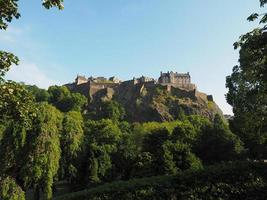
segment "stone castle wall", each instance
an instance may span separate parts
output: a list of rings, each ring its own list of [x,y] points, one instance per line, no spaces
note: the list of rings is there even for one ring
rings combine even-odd
[[[88,78],[88,79],[83,76],[77,76],[74,83],[65,85],[73,92],[78,92],[90,98],[91,98],[99,92],[103,90],[107,92],[109,88],[115,89],[119,87],[120,88],[124,88],[127,90],[133,86],[138,85],[143,86],[147,88],[154,87],[158,84],[163,85],[161,86],[166,86],[166,91],[173,92],[178,95],[184,96],[188,96],[188,95],[192,97],[197,89],[195,85],[191,83],[191,79],[189,73],[184,74],[180,74],[172,72],[166,73],[161,73],[161,75],[157,82],[152,78],[142,76],[142,77],[138,78],[134,78],[131,80],[120,82],[122,81],[112,81],[115,77],[111,77],[108,81],[103,77],[94,78],[92,77]]]
[[[118,83],[97,83],[91,82],[89,85],[89,95],[92,96],[99,91],[107,88],[113,88],[119,85]]]
[[[168,86],[166,85],[176,88],[181,88],[187,90],[196,90],[197,88],[195,84],[190,84],[192,83],[188,84],[184,84],[172,83],[158,83],[164,86]]]

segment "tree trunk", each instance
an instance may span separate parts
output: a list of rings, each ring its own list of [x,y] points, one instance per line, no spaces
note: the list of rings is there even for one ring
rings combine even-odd
[[[40,200],[40,191],[39,186],[34,186],[34,198],[32,199],[36,200]]]

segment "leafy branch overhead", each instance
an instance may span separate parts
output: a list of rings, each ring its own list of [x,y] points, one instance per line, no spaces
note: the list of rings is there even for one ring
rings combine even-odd
[[[254,13],[250,15],[247,19],[249,21],[254,21],[258,19],[260,16],[261,18],[259,23],[262,24],[267,23],[267,13],[260,14],[258,13]],[[267,4],[267,0],[260,0],[260,6],[262,7],[266,6],[264,5]],[[265,25],[264,29],[265,29],[267,28]]]
[[[0,0],[0,29],[4,29],[4,30],[8,27],[8,23],[10,23],[14,18],[18,19],[21,16],[18,10],[18,1],[20,0]],[[43,3],[42,3],[45,8],[49,9],[53,7],[59,7],[57,8],[62,9],[64,8],[63,4],[63,0],[43,0]]]
[[[8,26],[8,22],[9,24],[14,18],[17,19],[21,16],[18,10],[18,4],[19,0],[0,0],[0,30],[6,30]],[[3,78],[5,74],[10,68],[13,64],[19,65],[18,64],[19,60],[18,57],[11,53],[3,51],[0,51],[0,82],[3,81]],[[52,8],[53,7],[59,7],[57,8],[62,9],[64,8],[63,4],[63,0],[43,0],[43,6],[48,9]]]
[[[229,90],[226,96],[228,103],[233,106],[234,117],[230,124],[232,130],[239,135],[241,139],[250,150],[250,156],[259,159],[266,156],[267,120],[267,75],[267,23],[267,13],[261,14],[253,13],[248,19],[249,21],[253,21],[261,17],[260,24],[263,24],[263,27],[257,28],[241,36],[239,40],[234,44],[234,48],[239,50],[239,65],[235,66],[231,75],[227,77],[226,86]],[[267,0],[261,0],[260,3],[262,7],[267,4]]]
[[[257,13],[254,13],[250,15],[247,19],[249,21],[254,21],[260,18],[259,24],[263,24],[263,27],[260,27],[253,30],[243,35],[241,35],[239,41],[238,41],[233,44],[235,50],[236,49],[241,48],[243,44],[244,44],[249,40],[258,40],[253,42],[255,47],[257,48],[259,46],[263,44],[266,44],[267,32],[266,33],[267,27],[267,12],[261,14]],[[263,7],[267,4],[267,0],[260,0],[260,6]],[[259,37],[254,37],[256,35]]]
[[[53,7],[58,7],[61,11],[64,7],[63,2],[63,0],[44,0],[43,5],[46,9],[49,9]]]
[[[267,2],[267,0],[260,0],[260,4],[262,8]]]
[[[7,26],[7,22],[11,22],[13,18],[19,19],[20,15],[18,12],[18,0],[12,0],[8,1],[4,0],[0,0],[0,29],[6,29],[8,25]]]
[[[0,51],[0,82],[3,81],[3,78],[2,78],[5,74],[10,68],[12,64],[14,64],[18,65],[19,60],[18,57],[13,54],[8,52]]]

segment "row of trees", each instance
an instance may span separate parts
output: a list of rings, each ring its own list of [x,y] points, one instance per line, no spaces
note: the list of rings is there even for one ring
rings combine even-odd
[[[198,116],[190,116],[181,121],[159,123],[153,122],[141,124],[137,123],[131,124],[122,120],[124,112],[121,106],[116,102],[112,101],[103,103],[99,118],[96,120],[89,115],[81,112],[82,107],[72,106],[66,111],[56,104],[66,98],[70,98],[78,94],[69,93],[65,87],[52,87],[45,91],[32,87],[19,85],[29,97],[27,102],[22,99],[17,98],[19,105],[21,99],[28,107],[28,113],[33,113],[19,121],[14,119],[13,113],[6,112],[1,121],[0,144],[0,178],[2,191],[0,195],[2,199],[7,195],[13,195],[15,200],[22,198],[12,191],[27,191],[33,188],[35,200],[42,196],[46,199],[51,199],[55,181],[64,180],[72,185],[73,189],[89,187],[102,183],[117,180],[127,180],[137,177],[143,177],[159,175],[171,175],[187,169],[201,169],[204,165],[241,158],[243,151],[242,142],[228,128],[218,114],[212,123],[208,119]],[[40,102],[36,101],[41,95],[50,97]],[[13,188],[5,192],[4,187]],[[23,193],[18,192],[21,196]]]
[[[80,188],[114,180],[126,180],[136,177],[140,177],[175,174],[186,169],[199,169],[206,165],[224,161],[246,158],[266,159],[267,129],[267,96],[267,70],[266,48],[267,44],[266,29],[267,14],[263,14],[260,22],[263,26],[241,37],[240,41],[235,43],[235,47],[240,49],[240,64],[234,68],[231,76],[227,77],[227,86],[229,90],[227,97],[228,102],[233,106],[235,117],[230,123],[230,127],[237,135],[233,134],[228,127],[217,115],[212,122],[198,116],[191,116],[177,122],[163,123],[130,124],[123,121],[123,110],[117,102],[102,103],[101,112],[97,112],[92,115],[83,115],[82,111],[87,99],[78,94],[71,93],[64,87],[50,87],[48,91],[40,90],[35,87],[28,87],[11,81],[5,82],[4,76],[12,64],[18,64],[18,58],[11,53],[0,51],[0,199],[24,199],[24,192],[33,188],[35,199],[40,199],[40,194],[46,199],[51,199],[54,192],[54,183],[58,180],[66,180],[74,186]],[[17,0],[0,1],[0,29],[6,29],[8,24],[12,19],[20,16],[17,5]],[[47,8],[54,6],[62,7],[62,0],[44,0],[43,5]],[[253,13],[248,20],[254,20],[261,15]],[[260,0],[262,7],[266,4],[267,0]]]
[[[241,36],[239,41],[234,44],[235,49],[239,49],[239,65],[235,66],[231,75],[227,77],[226,86],[229,90],[226,96],[229,104],[233,106],[234,118],[230,123],[231,130],[241,138],[245,145],[245,147],[249,149],[250,157],[257,159],[267,159],[267,81],[267,12],[263,13],[255,13],[248,17],[249,22],[259,19],[260,27],[248,33]],[[267,4],[267,0],[260,0],[261,7]]]

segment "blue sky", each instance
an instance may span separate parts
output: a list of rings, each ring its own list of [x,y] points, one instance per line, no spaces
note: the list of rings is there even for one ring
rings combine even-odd
[[[225,87],[225,77],[230,74],[233,66],[237,64],[238,52],[233,50],[233,44],[241,34],[246,32],[257,26],[257,23],[250,23],[245,20],[252,12],[259,11],[259,2],[255,0],[115,0],[84,0],[66,1],[64,10],[60,12],[56,9],[46,10],[41,6],[41,1],[20,1],[21,18],[12,22],[8,30],[0,32],[0,49],[11,51],[17,54],[21,58],[20,66],[13,68],[6,78],[40,86],[45,88],[52,84],[61,84],[72,82],[77,74],[89,76],[104,76],[109,77],[114,75],[124,80],[143,75],[158,78],[160,71],[167,71],[190,72],[193,82],[197,84],[199,90],[209,94],[213,94],[216,102],[225,113],[231,113],[231,107],[226,103],[224,95],[227,91]]]

